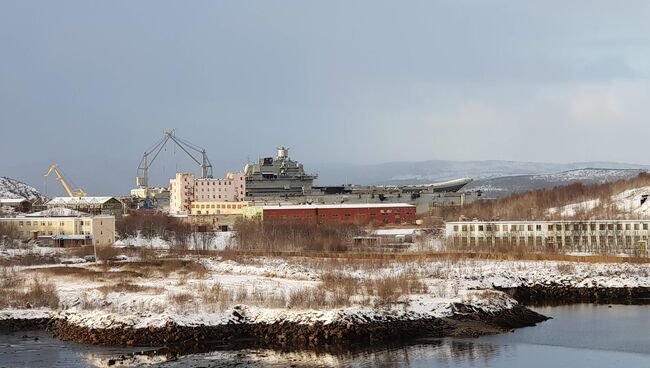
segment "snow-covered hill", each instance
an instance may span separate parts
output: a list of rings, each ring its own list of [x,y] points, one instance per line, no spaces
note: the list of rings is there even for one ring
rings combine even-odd
[[[31,186],[18,180],[6,177],[0,177],[0,198],[25,198],[29,200],[35,200],[40,198],[45,199],[46,197],[41,194],[38,190]]]
[[[559,214],[560,217],[570,218],[578,215],[582,215],[588,217],[599,217],[603,214],[612,217],[639,217],[646,218],[650,217],[650,185],[641,187],[628,189],[604,199],[596,198],[580,202],[568,204],[558,208],[556,207],[547,209],[547,213],[551,215]]]
[[[534,175],[522,175],[476,180],[465,187],[464,190],[482,190],[487,198],[496,198],[506,196],[515,193],[539,189],[549,188],[577,183],[590,184],[598,184],[617,181],[634,177],[647,170],[641,169],[615,169],[588,168],[565,171],[556,173]]]
[[[305,169],[309,172],[318,173],[319,177],[317,181],[317,185],[339,185],[344,183],[361,184],[420,184],[453,179],[463,177],[470,177],[477,181],[482,181],[498,178],[533,176],[538,177],[539,181],[550,180],[555,182],[561,180],[555,176],[574,177],[570,180],[581,180],[604,175],[612,175],[617,172],[622,175],[631,170],[642,171],[650,170],[650,165],[645,165],[611,162],[580,162],[563,164],[496,160],[471,161],[430,160],[415,162],[393,162],[367,165],[339,163],[333,164],[315,164],[305,163]]]

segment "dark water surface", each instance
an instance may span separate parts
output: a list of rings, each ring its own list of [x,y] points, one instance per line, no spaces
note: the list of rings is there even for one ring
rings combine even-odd
[[[174,361],[166,361],[166,357],[128,354],[142,349],[108,348],[61,342],[42,332],[24,332],[8,335],[0,335],[0,367],[82,367],[107,365],[110,358],[118,358],[117,364],[136,366],[147,365],[165,367],[286,367],[292,365],[298,367],[456,367],[541,367],[548,368],[573,367],[650,367],[650,306],[601,306],[586,304],[569,306],[536,308],[538,312],[554,318],[533,327],[519,329],[511,333],[474,339],[462,339],[452,338],[420,340],[407,346],[387,347],[335,354],[308,352],[279,352],[271,350],[248,349],[235,351],[219,351],[203,354],[183,356]],[[124,354],[128,359],[119,359]]]

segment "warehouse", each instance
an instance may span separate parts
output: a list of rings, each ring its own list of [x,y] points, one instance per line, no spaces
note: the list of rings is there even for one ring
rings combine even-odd
[[[351,222],[365,224],[369,223],[388,224],[414,224],[416,220],[416,207],[413,205],[398,203],[391,203],[389,204],[349,204],[327,205],[286,205],[264,206],[256,211],[248,211],[248,213],[256,213],[266,220],[272,219],[276,220],[297,221],[317,221],[318,223],[333,222]]]
[[[93,215],[97,215],[101,214],[119,216],[124,212],[124,205],[117,199],[113,197],[85,197],[55,197],[47,203],[47,209],[66,208],[87,213]]]

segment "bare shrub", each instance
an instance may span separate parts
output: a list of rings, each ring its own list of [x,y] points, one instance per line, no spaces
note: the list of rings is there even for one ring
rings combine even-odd
[[[115,264],[114,267],[120,267],[122,270],[136,272],[146,277],[152,277],[156,276],[169,277],[170,274],[175,273],[187,275],[192,275],[197,278],[206,278],[209,274],[209,272],[204,265],[194,260],[182,259],[157,259],[153,260],[139,261]]]
[[[362,233],[363,229],[360,225],[349,223],[340,223],[332,224],[328,223],[320,224],[313,222],[290,222],[275,220],[258,221],[254,220],[241,220],[236,222],[234,228],[237,232],[236,245],[238,249],[247,249],[272,251],[293,250],[324,251],[346,251],[352,243],[353,237]]]
[[[122,237],[133,237],[139,234],[147,239],[151,239],[155,237],[159,237],[168,241],[173,236],[174,232],[184,229],[183,223],[176,218],[160,213],[136,212],[132,214],[123,216],[116,220],[116,232]]]
[[[558,272],[561,274],[575,274],[576,270],[574,264],[570,263],[558,263],[556,267]]]
[[[294,289],[289,293],[288,302],[290,308],[316,309],[327,305],[327,299],[326,290],[319,288],[303,288],[299,289]]]
[[[172,304],[178,307],[181,307],[193,301],[193,297],[191,294],[184,292],[180,292],[182,293],[176,293],[168,295],[167,298],[171,304]]]
[[[341,290],[349,296],[354,295],[359,293],[361,285],[360,281],[355,278],[339,273],[322,273],[321,276],[322,287],[326,290]]]
[[[46,307],[54,309],[58,308],[60,301],[55,287],[53,283],[39,280],[41,279],[36,278],[28,285],[26,290],[19,288],[3,290],[3,296],[0,300],[0,307],[4,308],[8,307],[25,308],[29,308]]]
[[[17,272],[12,268],[4,267],[0,273],[0,288],[4,289],[11,288],[15,288],[19,287],[23,285],[25,280],[23,278],[19,277]]]
[[[0,222],[0,244],[6,246],[14,246],[18,245],[19,236],[20,236],[18,228],[14,224],[10,223]]]
[[[410,294],[420,294],[429,292],[427,286],[418,278],[412,275],[402,274],[403,275],[385,277],[374,280],[368,281],[369,288],[377,298],[377,304],[387,304],[396,303],[400,297]]]
[[[165,289],[161,287],[142,286],[134,284],[127,282],[122,281],[112,285],[105,285],[98,288],[97,290],[101,292],[105,297],[109,292],[124,293],[162,293]]]

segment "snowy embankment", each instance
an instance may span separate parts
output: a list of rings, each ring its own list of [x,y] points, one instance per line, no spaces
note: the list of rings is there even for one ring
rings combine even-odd
[[[51,281],[57,295],[57,308],[26,308],[17,301],[0,312],[0,321],[51,319],[58,328],[60,337],[77,341],[114,344],[167,343],[165,331],[175,329],[174,342],[183,342],[200,329],[202,338],[240,334],[247,336],[290,336],[300,333],[311,333],[304,339],[330,342],[356,336],[374,339],[386,331],[377,326],[395,328],[402,331],[440,328],[433,321],[454,320],[468,315],[482,316],[480,320],[488,324],[514,318],[513,327],[539,321],[508,294],[500,291],[512,288],[557,287],[582,289],[597,288],[650,288],[650,265],[622,263],[610,264],[530,261],[442,260],[388,261],[266,257],[239,257],[235,259],[189,256],[182,258],[139,259],[131,255],[125,261],[102,264],[25,266],[4,268],[6,277],[15,279],[13,289],[26,289],[36,279]],[[363,326],[373,326],[366,331],[358,331]],[[116,332],[99,334],[92,331]],[[303,331],[299,326],[311,326]],[[309,329],[318,326],[316,333]]]

